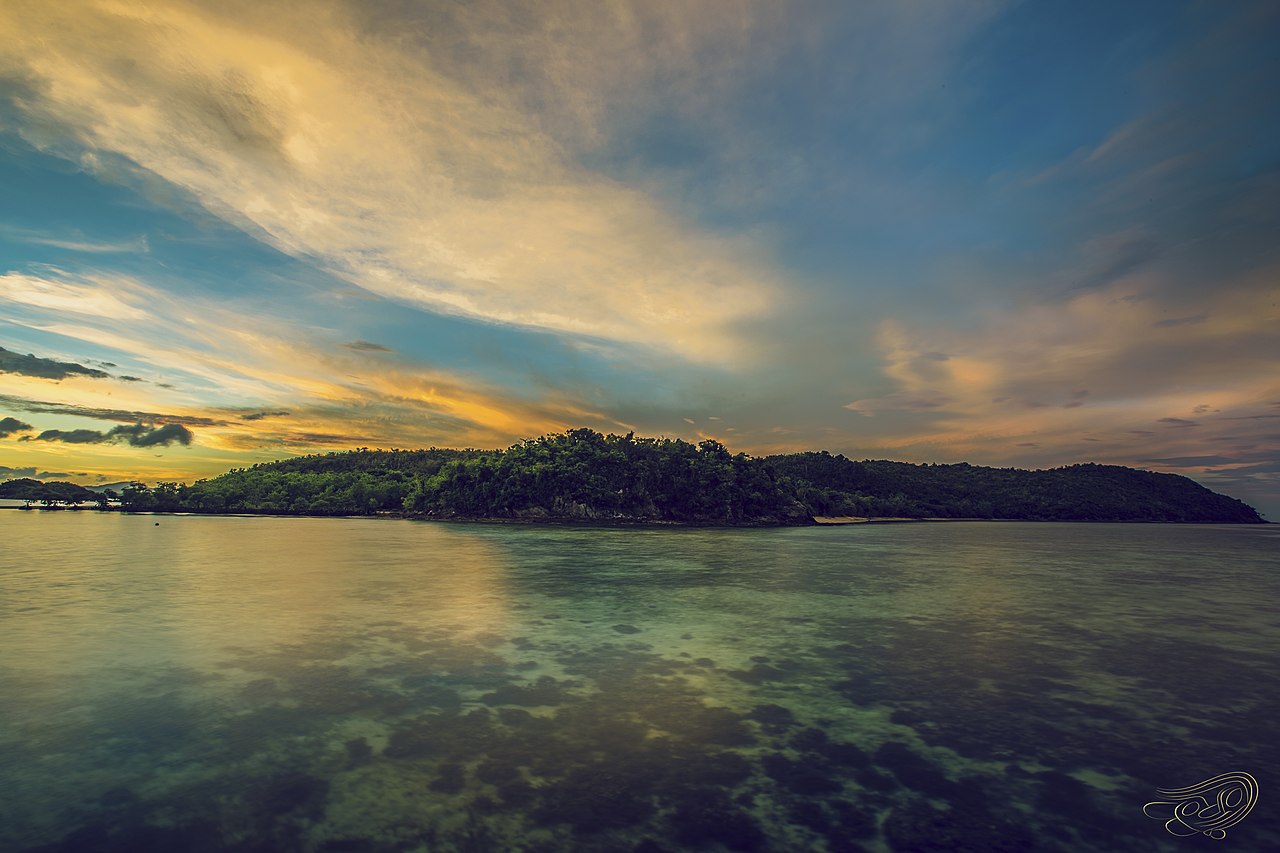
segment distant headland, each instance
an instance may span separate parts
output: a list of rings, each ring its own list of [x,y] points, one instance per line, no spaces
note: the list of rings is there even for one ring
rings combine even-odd
[[[14,479],[0,485],[0,497],[54,506],[95,500],[100,508],[141,511],[332,516],[389,514],[414,518],[524,522],[744,526],[809,525],[821,520],[994,519],[1054,521],[1266,523],[1244,502],[1214,492],[1184,477],[1118,466],[1086,464],[1043,470],[847,459],[824,451],[758,457],[731,453],[715,439],[694,444],[676,439],[605,435],[585,428],[524,441],[505,450],[354,450],[273,461],[193,483],[127,484],[118,490],[92,490],[69,483]]]

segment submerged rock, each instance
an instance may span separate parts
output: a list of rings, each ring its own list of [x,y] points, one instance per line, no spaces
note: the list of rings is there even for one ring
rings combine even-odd
[[[789,708],[775,704],[758,705],[748,714],[748,718],[760,723],[763,729],[770,734],[778,734],[795,724],[795,717]]]
[[[671,818],[671,824],[676,837],[683,845],[700,846],[718,843],[733,851],[754,851],[766,849],[766,837],[759,825],[749,814],[735,806],[722,792],[709,790],[698,796],[690,797],[680,804]]]

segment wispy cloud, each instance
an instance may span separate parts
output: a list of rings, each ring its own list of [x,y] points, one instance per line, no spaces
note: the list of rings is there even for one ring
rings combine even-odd
[[[97,241],[86,239],[81,236],[58,236],[7,225],[0,225],[0,238],[12,240],[33,245],[44,246],[85,254],[108,254],[145,253],[149,251],[149,244],[145,235],[122,241]]]
[[[11,395],[0,395],[0,404],[29,413],[58,415],[119,422],[130,421],[152,424],[183,423],[206,426],[229,426],[232,422],[228,420],[189,414],[166,414],[155,412],[107,408],[29,399]]]
[[[322,259],[331,269],[364,289],[441,311],[497,322],[653,346],[693,359],[738,363],[753,352],[735,332],[736,323],[762,315],[775,301],[780,278],[753,242],[701,230],[644,194],[567,162],[534,118],[487,87],[492,80],[460,77],[428,52],[403,52],[395,40],[360,35],[341,10],[317,16],[311,6],[279,7],[250,26],[243,7],[234,16],[186,4],[147,6],[69,3],[0,10],[0,31],[10,46],[8,66],[34,84],[19,106],[30,118],[86,145],[83,164],[92,169],[101,161],[94,151],[114,152],[193,194],[204,206],[291,254]],[[709,15],[684,18],[714,33],[719,22]]]
[[[24,412],[127,422],[201,426],[201,445],[239,450],[323,444],[329,450],[363,443],[409,447],[444,445],[500,446],[535,434],[583,424],[612,428],[616,422],[576,397],[544,389],[542,399],[528,399],[469,377],[413,363],[371,361],[364,352],[351,352],[315,337],[314,329],[293,327],[224,300],[216,302],[189,294],[179,297],[132,279],[123,294],[149,307],[146,321],[117,316],[85,317],[75,324],[32,316],[27,327],[110,348],[130,361],[191,375],[198,390],[179,393],[146,382],[114,386],[116,396],[127,391],[140,403],[150,401],[154,407],[120,407],[92,388],[78,388],[67,399],[51,401],[32,395],[0,394],[0,405]]]
[[[146,310],[130,302],[121,295],[137,289],[128,277],[102,273],[74,273],[53,267],[38,267],[30,273],[9,272],[0,276],[0,300],[17,305],[98,317],[107,317],[125,320],[145,320],[149,315]]]
[[[1203,457],[1209,466],[1209,454],[1196,454],[1193,447],[1222,434],[1241,438],[1240,424],[1254,422],[1245,433],[1272,454],[1280,454],[1280,442],[1265,433],[1266,402],[1280,392],[1273,373],[1262,369],[1263,354],[1280,350],[1280,317],[1273,297],[1249,284],[1230,283],[1221,290],[1170,306],[1162,300],[1127,301],[1119,298],[1136,284],[1126,278],[1106,288],[1075,292],[1056,302],[991,313],[979,328],[968,332],[885,320],[877,337],[890,392],[845,405],[854,412],[878,417],[858,423],[859,443],[925,457],[976,453],[997,459],[1011,447],[1024,447],[1049,464],[1098,458],[1101,453],[1115,462],[1187,468],[1187,460]],[[1197,321],[1167,325],[1168,335],[1146,332],[1166,310],[1178,317],[1197,317]],[[929,356],[940,349],[950,356],[944,362]],[[1213,389],[1211,404],[1204,399],[1206,387]],[[1145,286],[1160,293],[1151,279]]]

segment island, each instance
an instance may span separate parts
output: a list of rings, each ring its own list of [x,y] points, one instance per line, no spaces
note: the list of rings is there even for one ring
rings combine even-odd
[[[582,428],[523,441],[504,450],[449,449],[401,450],[360,449],[272,461],[192,483],[128,483],[117,493],[94,493],[73,484],[15,480],[0,484],[0,496],[53,505],[94,500],[99,508],[139,511],[327,516],[392,515],[411,518],[521,522],[749,526],[811,525],[817,519],[994,519],[1011,520],[1265,524],[1254,508],[1181,476],[1111,465],[1079,464],[1044,470],[850,459],[824,450],[758,457],[731,452],[720,442],[605,434]]]

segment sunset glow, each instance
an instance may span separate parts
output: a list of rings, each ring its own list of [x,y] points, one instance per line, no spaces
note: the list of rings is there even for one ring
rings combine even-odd
[[[19,2],[0,4],[0,477],[96,482],[190,480],[285,456],[359,447],[497,447],[569,427],[719,441],[754,454],[813,448],[867,458],[1042,468],[1091,461],[1182,473],[1280,520],[1280,172],[1275,3],[1021,4],[986,0],[928,3],[455,3]]]

